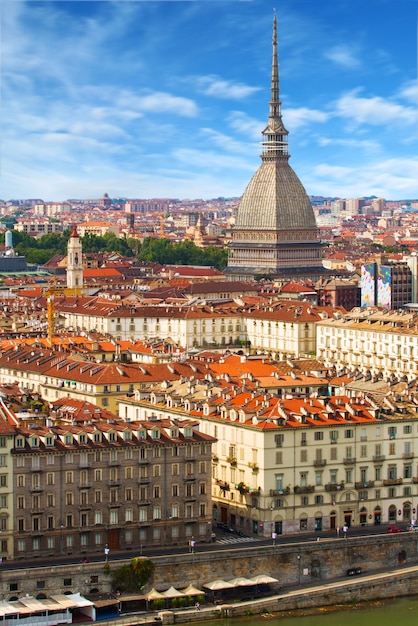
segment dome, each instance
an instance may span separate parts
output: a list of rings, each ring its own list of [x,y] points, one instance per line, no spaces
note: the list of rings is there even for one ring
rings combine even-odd
[[[251,179],[244,192],[239,207],[235,226],[235,230],[271,230],[280,231],[316,229],[316,222],[312,206],[308,196],[300,180],[288,163],[287,159],[272,161],[264,161]]]

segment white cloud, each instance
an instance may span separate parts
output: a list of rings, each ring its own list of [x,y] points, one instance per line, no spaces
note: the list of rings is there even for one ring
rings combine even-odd
[[[266,120],[263,122],[250,117],[245,113],[238,111],[231,111],[227,117],[226,121],[227,121],[232,129],[238,132],[243,136],[247,137],[248,139],[260,142],[262,138],[261,132],[266,125]]]
[[[324,56],[339,66],[349,69],[357,69],[360,65],[360,61],[355,55],[354,51],[346,46],[340,45],[341,46],[336,46],[324,52]]]
[[[197,79],[196,84],[200,91],[206,95],[224,99],[230,99],[241,100],[254,93],[260,90],[262,88],[249,86],[242,83],[236,83],[224,80],[216,76],[203,76]]]
[[[395,126],[402,124],[408,124],[416,123],[417,117],[416,109],[412,107],[407,107],[382,97],[361,97],[358,95],[360,88],[344,94],[335,104],[335,114],[359,124],[379,125],[388,124]]]
[[[156,113],[171,113],[186,117],[196,117],[198,114],[198,108],[196,104],[193,100],[163,92],[150,92],[143,95],[135,95],[131,94],[128,98],[125,94],[124,103],[139,112]]]
[[[284,117],[285,125],[293,130],[306,125],[318,123],[325,123],[329,118],[329,114],[323,111],[302,107],[300,108],[286,109]]]

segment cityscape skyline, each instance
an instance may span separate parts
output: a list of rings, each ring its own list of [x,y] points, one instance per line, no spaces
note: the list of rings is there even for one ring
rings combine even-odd
[[[241,196],[250,177],[260,164],[261,136],[268,114],[273,5],[269,0],[218,2],[167,2],[7,2],[2,7],[2,132],[0,194],[1,199],[39,197],[47,201],[75,197],[100,197],[105,190],[112,197],[150,197],[207,198]],[[345,197],[380,196],[390,199],[417,198],[418,167],[416,156],[417,126],[417,96],[415,34],[416,8],[413,2],[402,0],[394,14],[390,1],[373,0],[365,7],[358,2],[316,6],[285,0],[278,9],[278,37],[283,121],[289,130],[290,162],[309,194]]]

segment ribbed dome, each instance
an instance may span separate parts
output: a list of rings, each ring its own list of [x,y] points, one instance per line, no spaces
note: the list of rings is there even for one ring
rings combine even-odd
[[[285,158],[272,161],[264,161],[250,181],[245,190],[240,203],[235,226],[235,230],[271,230],[280,231],[317,229],[314,213],[308,196],[301,182]]]

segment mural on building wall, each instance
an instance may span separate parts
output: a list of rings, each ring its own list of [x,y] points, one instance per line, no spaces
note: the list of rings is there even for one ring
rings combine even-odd
[[[392,294],[392,268],[389,266],[381,265],[378,270],[377,283],[377,305],[382,308],[389,309],[391,308]]]
[[[361,307],[371,306],[375,305],[376,293],[376,263],[370,263],[361,266]]]

